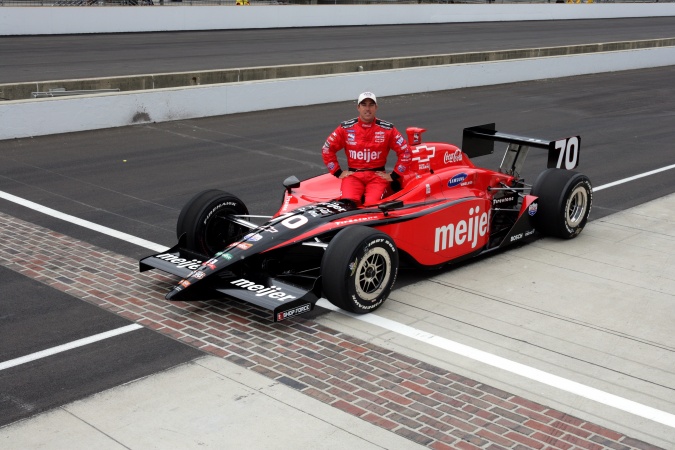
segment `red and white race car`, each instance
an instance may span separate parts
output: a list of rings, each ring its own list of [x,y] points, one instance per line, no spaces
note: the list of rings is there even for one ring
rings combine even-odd
[[[411,169],[397,190],[390,190],[379,204],[372,207],[360,207],[338,200],[341,181],[328,173],[302,181],[290,176],[284,183],[285,189],[280,210],[263,223],[254,223],[262,216],[252,216],[243,202],[234,195],[218,190],[200,192],[182,208],[177,225],[178,245],[164,252],[140,260],[140,271],[156,268],[183,278],[165,297],[170,300],[202,299],[215,293],[242,300],[272,311],[275,322],[310,311],[322,296],[338,307],[357,313],[367,313],[381,306],[391,291],[400,265],[436,267],[495,251],[541,234],[566,239],[576,237],[586,225],[592,202],[592,186],[588,177],[572,170],[579,164],[580,136],[549,141],[497,132],[493,123],[464,129],[462,148],[448,143],[422,142],[423,128],[407,128],[407,134],[413,158]],[[520,176],[529,149],[542,149],[548,153],[548,167],[529,185]],[[469,158],[493,153],[495,141],[508,144],[498,171],[477,167]]]

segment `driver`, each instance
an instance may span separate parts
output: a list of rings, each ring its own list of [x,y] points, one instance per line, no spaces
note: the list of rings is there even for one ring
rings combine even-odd
[[[411,155],[405,139],[393,124],[379,119],[375,115],[378,107],[376,96],[371,92],[365,92],[359,95],[357,102],[358,117],[341,123],[327,138],[322,151],[323,160],[330,173],[341,179],[341,199],[353,200],[358,206],[365,195],[364,205],[371,205],[378,202],[383,196],[385,191],[392,181],[398,181],[407,171],[411,161]],[[391,175],[384,170],[389,150],[393,150],[399,155]],[[345,148],[348,167],[346,171],[341,169],[336,153]]]

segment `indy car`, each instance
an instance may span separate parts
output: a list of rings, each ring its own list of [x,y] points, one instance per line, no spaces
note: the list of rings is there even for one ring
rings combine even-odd
[[[581,139],[576,136],[551,141],[499,132],[493,123],[464,129],[461,148],[449,143],[423,141],[424,128],[412,127],[406,130],[413,161],[408,174],[374,206],[361,206],[339,199],[340,180],[328,173],[301,181],[293,176],[286,179],[280,209],[271,217],[251,215],[243,201],[234,195],[220,190],[208,190],[198,193],[182,208],[177,221],[177,244],[169,250],[140,259],[140,271],[159,269],[182,278],[166,296],[168,300],[196,300],[215,295],[235,298],[271,311],[275,322],[311,311],[320,297],[324,297],[337,307],[358,314],[369,313],[383,305],[395,282],[400,265],[433,268],[487,254],[541,235],[567,239],[576,237],[586,225],[592,203],[592,186],[588,177],[572,170],[579,165]],[[547,168],[539,174],[533,184],[529,184],[520,176],[530,149],[547,152]],[[478,167],[470,159],[493,153],[496,141],[507,144],[500,166],[496,171]]]

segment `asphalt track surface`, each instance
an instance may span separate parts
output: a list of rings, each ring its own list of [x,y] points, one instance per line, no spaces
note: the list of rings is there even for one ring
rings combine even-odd
[[[356,27],[312,28],[120,34],[0,37],[0,83],[9,83],[233,68],[425,55],[600,43],[673,37],[675,17],[596,20],[466,23]]]
[[[121,128],[0,142],[0,190],[69,214],[170,247],[175,241],[175,221],[181,206],[196,192],[216,187],[239,195],[255,213],[271,214],[279,207],[281,180],[292,173],[302,178],[323,172],[319,150],[328,133],[341,121],[356,114],[351,102]],[[381,100],[379,115],[403,129],[410,125],[428,128],[427,139],[459,143],[463,127],[495,121],[499,130],[530,136],[553,139],[574,134],[583,136],[580,168],[598,186],[673,164],[675,98],[672,86],[675,67],[653,69],[386,98]],[[0,371],[0,426],[197,357],[201,352],[146,330],[24,365],[20,370]],[[1,269],[0,306],[0,362],[123,325],[127,321],[6,269]],[[675,192],[672,170],[595,193],[592,220]],[[0,201],[1,212],[134,259],[149,254],[147,250],[4,201]],[[528,156],[529,180],[545,165],[545,155]],[[479,159],[478,164],[497,166],[498,156]],[[425,278],[424,274],[413,274],[400,282],[410,284]]]

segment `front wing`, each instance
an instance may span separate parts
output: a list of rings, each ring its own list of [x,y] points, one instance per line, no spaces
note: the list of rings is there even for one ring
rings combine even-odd
[[[273,278],[263,274],[248,275],[244,278],[236,277],[221,281],[221,287],[217,287],[216,291],[226,295],[263,308],[272,311],[275,322],[311,311],[320,297],[320,279],[315,280],[313,286],[309,289],[277,278]]]
[[[209,287],[211,291],[217,291],[231,298],[235,298],[271,311],[275,322],[311,311],[320,297],[321,287],[320,279],[309,279],[305,286],[261,273],[240,276],[228,270],[226,271],[210,273],[199,283]],[[140,272],[156,269],[181,277],[183,280],[166,295],[166,299],[176,301],[189,300],[186,290],[186,279],[194,275],[195,271],[201,271],[208,257],[185,250],[182,238],[179,243],[167,251],[143,258],[139,263]]]

